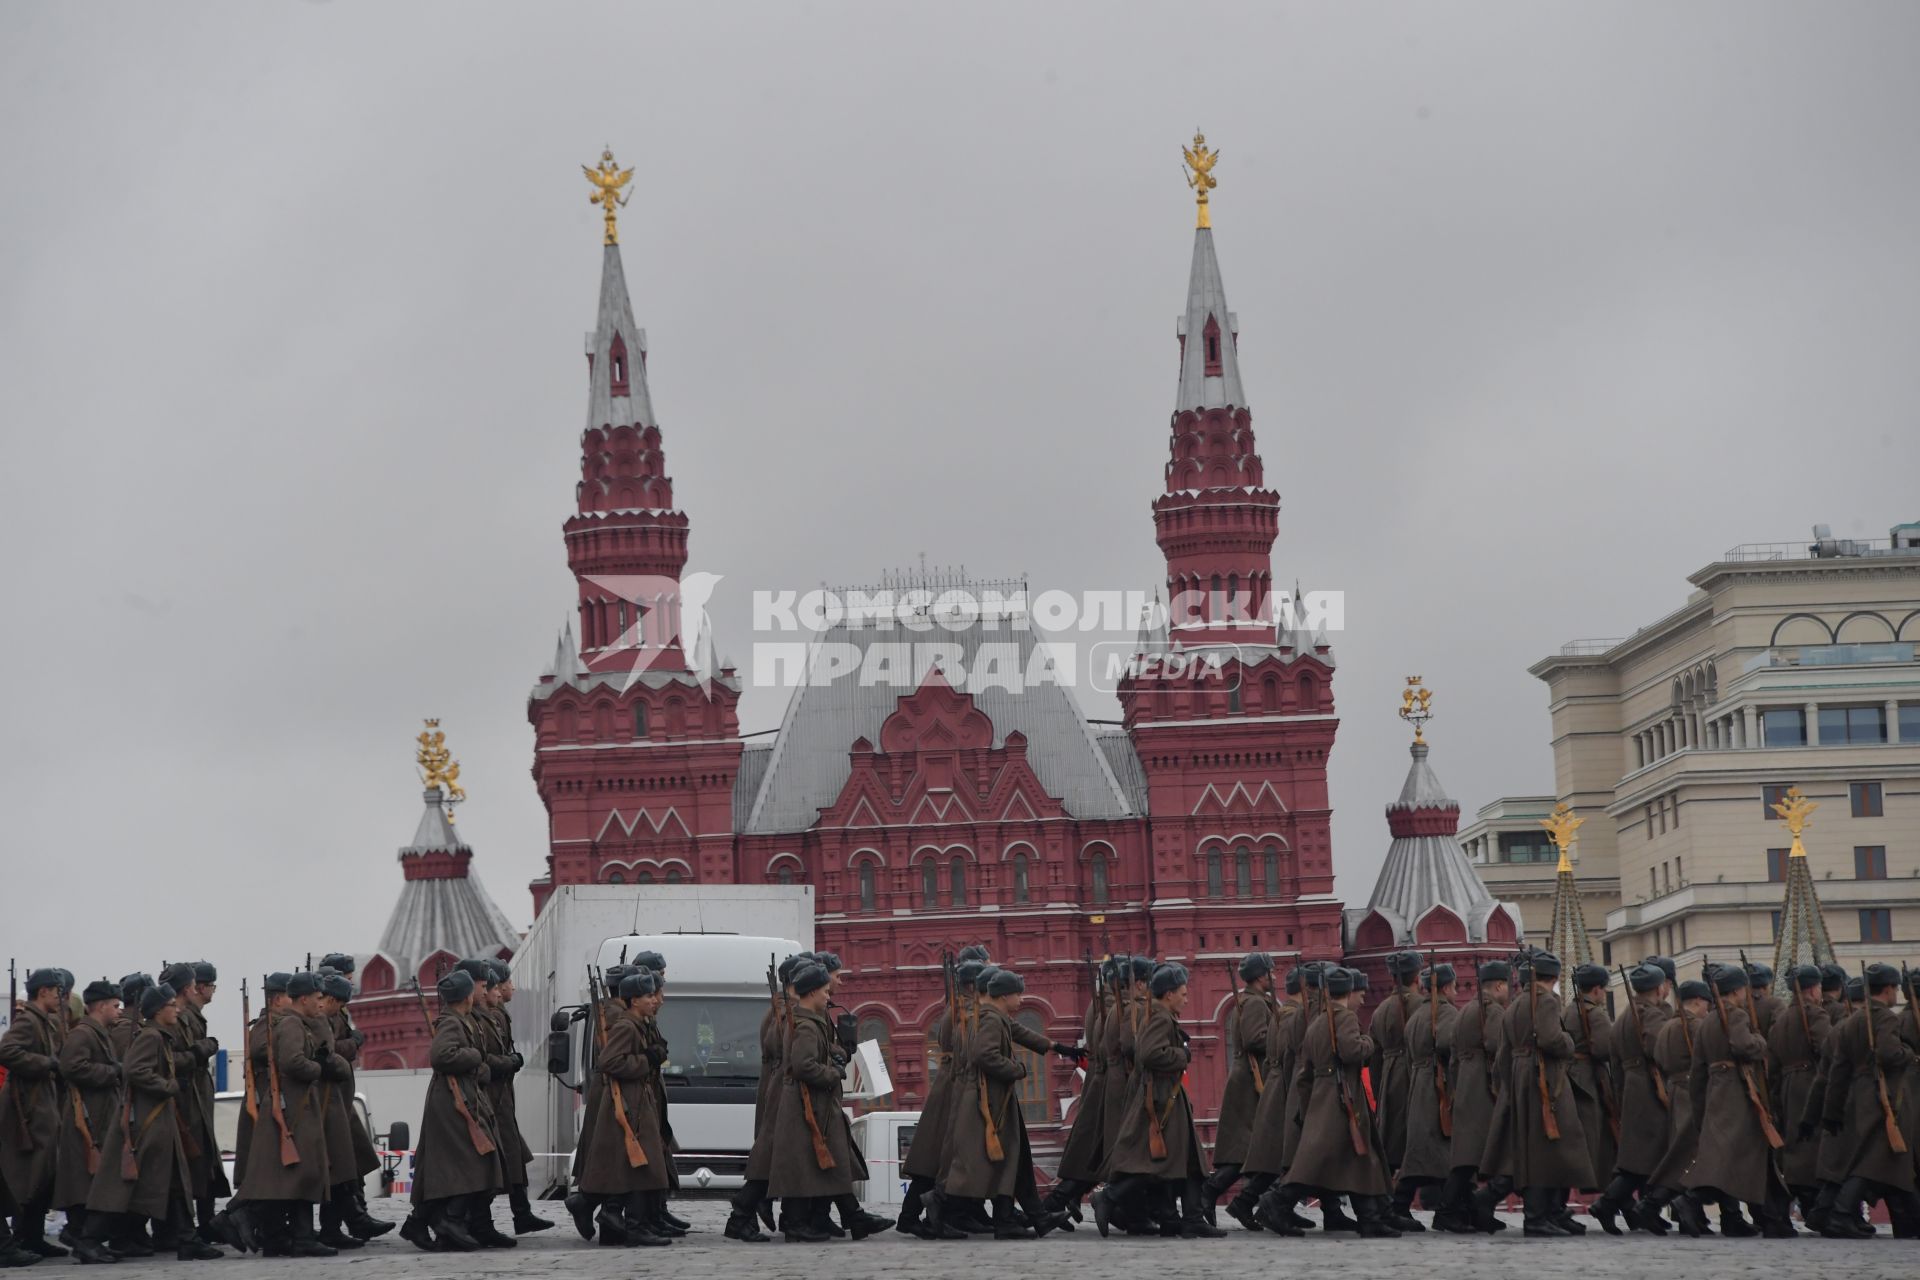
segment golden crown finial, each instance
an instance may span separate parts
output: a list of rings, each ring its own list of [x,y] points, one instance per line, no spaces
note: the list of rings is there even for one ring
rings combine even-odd
[[[1775,802],[1770,806],[1776,814],[1786,822],[1792,838],[1789,858],[1802,858],[1806,856],[1802,840],[1803,830],[1809,825],[1811,813],[1820,806],[1818,802],[1812,801],[1802,794],[1797,786],[1789,786],[1781,801]]]
[[[423,721],[426,727],[417,737],[416,759],[423,785],[430,789],[443,789],[448,823],[454,822],[453,807],[467,797],[459,782],[460,766],[445,745],[445,734],[439,729],[440,719],[433,718]]]
[[[1415,743],[1424,743],[1423,726],[1434,716],[1430,709],[1431,691],[1423,687],[1423,676],[1411,675],[1406,678],[1406,687],[1402,693],[1402,702],[1398,710],[1399,716],[1415,727]]]
[[[594,190],[590,197],[590,203],[603,206],[605,227],[604,245],[611,246],[618,244],[617,223],[617,210],[626,206],[632,192],[622,194],[622,190],[633,177],[634,169],[619,169],[609,148],[604,150],[598,168],[582,166],[583,171]]]
[[[1183,149],[1186,168],[1192,171],[1184,175],[1190,189],[1194,190],[1197,206],[1197,227],[1204,229],[1211,228],[1209,192],[1219,184],[1211,172],[1220,157],[1221,152],[1207,148],[1203,134],[1197,128],[1192,145]]]
[[[1571,807],[1564,801],[1557,805],[1548,818],[1540,820],[1541,825],[1545,828],[1559,853],[1557,872],[1571,872],[1572,868],[1569,851],[1576,842],[1576,831],[1587,820],[1575,816]]]

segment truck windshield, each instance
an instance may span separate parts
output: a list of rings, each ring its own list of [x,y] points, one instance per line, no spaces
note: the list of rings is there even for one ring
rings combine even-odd
[[[663,1071],[670,1078],[694,1083],[756,1082],[760,1075],[760,1022],[767,1009],[766,998],[676,996],[670,991],[657,1016],[659,1028],[668,1041],[670,1057]]]

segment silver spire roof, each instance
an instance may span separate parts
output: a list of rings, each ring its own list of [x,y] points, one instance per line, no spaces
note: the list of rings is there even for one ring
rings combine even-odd
[[[1228,307],[1210,228],[1199,228],[1196,232],[1186,311],[1179,321],[1178,333],[1184,340],[1175,412],[1247,405],[1237,360],[1237,319]],[[1217,323],[1220,339],[1220,374],[1207,376],[1208,361],[1204,334],[1210,317]]]
[[[633,424],[657,426],[647,382],[645,333],[635,323],[618,245],[604,246],[603,271],[595,328],[586,335],[586,350],[591,359],[591,388],[587,428]],[[615,336],[621,337],[626,355],[627,395],[613,395],[613,350]]]
[[[382,935],[377,951],[393,964],[401,984],[431,955],[443,950],[461,958],[518,951],[521,938],[464,860],[472,854],[445,816],[442,791],[437,786],[424,791],[425,807],[411,843],[398,851],[402,860],[438,855],[465,856],[454,874],[406,879]]]

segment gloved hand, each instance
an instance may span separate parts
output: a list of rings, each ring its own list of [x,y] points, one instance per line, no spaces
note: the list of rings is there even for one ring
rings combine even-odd
[[[656,1070],[667,1062],[669,1054],[668,1050],[664,1045],[647,1045],[642,1051]]]
[[[192,1051],[199,1064],[203,1065],[216,1057],[218,1050],[218,1040],[212,1037],[208,1037],[192,1043]]]
[[[1076,1060],[1085,1060],[1088,1056],[1088,1052],[1085,1047],[1070,1045],[1060,1042],[1054,1042],[1051,1046],[1051,1051],[1058,1056]]]
[[[484,1085],[490,1082],[492,1074],[490,1069],[483,1061],[479,1066],[476,1073],[476,1078],[480,1084]]]
[[[513,1062],[513,1071],[518,1072],[524,1067],[525,1061],[524,1055],[517,1051],[512,1054]]]
[[[836,1069],[844,1070],[850,1061],[850,1057],[837,1048],[830,1053],[830,1059]]]
[[[356,1047],[364,1045],[365,1035],[359,1028],[355,1027],[351,1032],[350,1037]]]
[[[346,1060],[337,1054],[329,1052],[322,1064],[322,1073],[325,1078],[332,1080],[345,1080],[350,1074],[350,1067]]]

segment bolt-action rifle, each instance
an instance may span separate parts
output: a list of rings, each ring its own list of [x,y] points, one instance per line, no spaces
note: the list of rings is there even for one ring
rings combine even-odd
[[[1723,997],[1714,978],[1714,966],[1703,958],[1703,974],[1712,996],[1723,1038],[1727,1040],[1730,1058],[1742,1081],[1745,1091],[1762,1129],[1763,1134],[1770,1148],[1777,1150],[1786,1145],[1773,1123],[1769,1109],[1758,1088],[1749,1065],[1733,1057],[1728,1018]]]
[[[1451,1138],[1453,1130],[1453,1105],[1448,1085],[1446,1069],[1440,1055],[1438,1043],[1438,1011],[1441,995],[1436,952],[1429,950],[1429,992],[1431,1053],[1433,1066],[1439,1123],[1442,1136]]]

